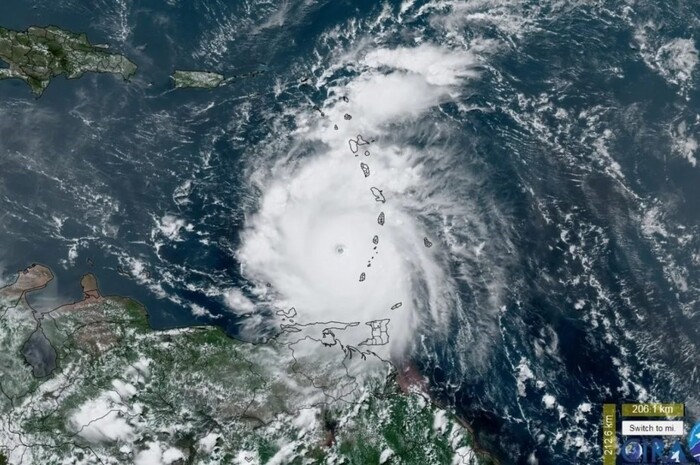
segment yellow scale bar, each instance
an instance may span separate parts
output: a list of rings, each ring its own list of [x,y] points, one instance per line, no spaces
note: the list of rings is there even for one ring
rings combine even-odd
[[[617,445],[616,426],[616,404],[604,404],[603,407],[602,426],[603,454],[603,465],[615,465],[616,461],[616,449]]]
[[[622,404],[622,417],[680,417],[684,416],[684,404],[678,403],[651,403],[647,404]]]

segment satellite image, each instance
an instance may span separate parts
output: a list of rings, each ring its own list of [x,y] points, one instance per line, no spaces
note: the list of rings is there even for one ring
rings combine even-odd
[[[385,0],[5,0],[0,3],[0,465],[518,465],[700,463],[700,24],[698,0]]]

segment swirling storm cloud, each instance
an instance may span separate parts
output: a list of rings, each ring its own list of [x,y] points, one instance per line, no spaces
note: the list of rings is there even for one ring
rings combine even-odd
[[[346,330],[341,338],[346,344],[361,345],[371,338],[371,321],[388,321],[388,331],[381,345],[390,347],[394,355],[399,355],[414,341],[416,328],[425,325],[435,331],[446,326],[449,314],[459,306],[455,286],[444,261],[449,246],[434,236],[430,216],[440,212],[440,205],[449,205],[450,210],[459,209],[459,202],[434,184],[435,158],[453,156],[446,147],[413,144],[403,138],[407,128],[421,125],[426,112],[458,95],[470,79],[478,79],[478,57],[470,51],[425,44],[417,47],[358,51],[340,64],[353,67],[353,75],[332,84],[326,101],[314,110],[301,111],[297,117],[294,144],[287,152],[270,154],[266,175],[256,180],[262,193],[259,208],[249,219],[238,254],[244,274],[259,284],[257,293],[271,299],[272,305],[283,310],[294,306],[297,324],[335,321],[361,323]]]

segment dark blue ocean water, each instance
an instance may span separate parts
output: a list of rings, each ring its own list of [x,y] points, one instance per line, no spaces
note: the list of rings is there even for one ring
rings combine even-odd
[[[481,443],[508,463],[596,463],[601,403],[647,400],[686,402],[692,418],[700,415],[696,391],[700,297],[700,169],[691,162],[699,154],[686,148],[700,137],[698,70],[692,67],[689,79],[673,81],[679,72],[662,60],[664,45],[681,38],[700,48],[700,8],[691,2],[639,2],[630,8],[610,2],[566,6],[524,2],[463,3],[485,20],[464,19],[458,28],[461,40],[485,39],[499,44],[467,91],[428,117],[449,119],[463,153],[454,168],[469,170],[479,182],[462,201],[473,203],[492,234],[483,263],[473,263],[484,282],[464,282],[460,291],[475,332],[488,335],[466,345],[454,344],[460,328],[429,341],[430,353],[415,353],[416,362],[429,379],[436,398],[453,407],[473,426]],[[246,182],[258,148],[270,135],[292,129],[293,120],[278,116],[290,108],[308,109],[326,98],[326,89],[298,83],[305,77],[318,78],[316,51],[330,64],[335,54],[364,39],[384,7],[371,2],[291,3],[277,22],[278,6],[260,2],[53,1],[1,3],[0,25],[15,29],[51,24],[86,33],[93,43],[107,43],[139,64],[139,74],[128,84],[110,75],[88,75],[78,80],[55,79],[39,100],[20,81],[0,81],[0,270],[5,277],[35,261],[55,269],[56,283],[32,302],[40,309],[80,297],[79,277],[88,271],[97,274],[103,293],[128,295],[146,304],[154,327],[161,328],[212,321],[192,314],[192,303],[209,311],[233,335],[239,336],[237,318],[209,290],[235,286],[249,292],[235,256],[241,230],[260,196]],[[234,75],[263,72],[217,90],[173,90],[168,76],[175,69],[203,69]],[[437,16],[419,15],[420,1],[406,10],[416,15],[386,30],[385,46],[411,45],[416,30],[441,30]],[[179,240],[165,240],[157,225],[168,214],[192,225],[192,231],[180,230]],[[334,42],[321,40],[334,27],[354,32]],[[489,298],[498,294],[497,312],[483,312]],[[459,18],[459,5],[434,9]],[[386,8],[396,15],[402,4],[390,1]],[[288,88],[279,96],[272,89],[282,81]],[[460,112],[457,103],[474,109]]]

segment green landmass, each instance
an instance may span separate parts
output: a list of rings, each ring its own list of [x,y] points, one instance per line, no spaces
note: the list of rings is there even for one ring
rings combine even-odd
[[[173,80],[176,88],[214,88],[219,86],[225,82],[225,77],[221,74],[203,71],[191,71],[175,70],[171,77]]]
[[[120,74],[126,81],[138,70],[136,65],[124,56],[109,52],[105,46],[92,45],[85,34],[74,33],[54,26],[48,27],[31,27],[24,31],[15,31],[0,27],[0,59],[7,64],[8,68],[0,68],[0,79],[20,79],[27,83],[35,94],[41,95],[54,77],[64,75],[69,79],[79,78],[87,72]]]
[[[262,74],[266,71],[260,70],[227,76],[215,72],[205,71],[195,71],[175,70],[171,76],[173,80],[175,89],[188,88],[193,88],[210,89],[227,85],[237,81],[257,76]]]
[[[451,413],[435,406],[420,392],[400,389],[395,370],[390,369],[380,377],[356,378],[348,372],[349,361],[336,362],[301,358],[298,345],[306,340],[251,344],[231,339],[221,329],[206,326],[160,331],[151,330],[144,307],[128,298],[101,296],[94,275],[82,277],[84,299],[38,315],[27,302],[26,293],[39,291],[53,276],[46,267],[33,267],[20,274],[17,282],[0,290],[0,465],[22,459],[25,464],[69,463],[76,464],[112,464],[139,463],[255,465],[268,464],[462,464],[491,463],[474,450],[470,434]],[[56,356],[56,367],[47,378],[35,378],[20,352],[32,332],[41,329]],[[336,345],[327,350],[342,350]]]

